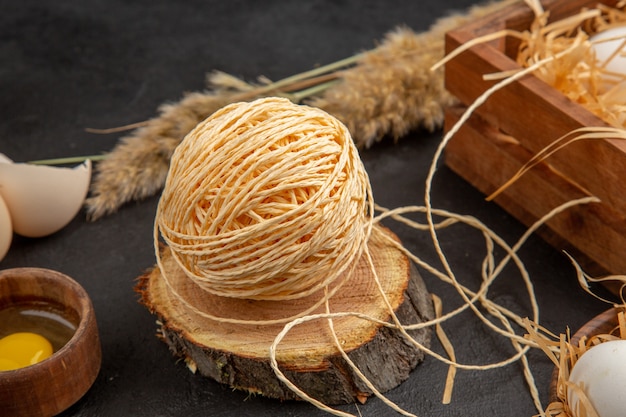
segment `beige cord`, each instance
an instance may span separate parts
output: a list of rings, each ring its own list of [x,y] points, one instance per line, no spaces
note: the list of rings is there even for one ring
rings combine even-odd
[[[167,181],[157,211],[155,224],[185,274],[204,290],[220,296],[264,300],[285,300],[301,298],[321,290],[343,274],[362,254],[372,227],[371,188],[368,177],[349,133],[343,124],[319,109],[295,105],[286,99],[266,98],[249,103],[237,103],[221,109],[191,131],[174,153]]]

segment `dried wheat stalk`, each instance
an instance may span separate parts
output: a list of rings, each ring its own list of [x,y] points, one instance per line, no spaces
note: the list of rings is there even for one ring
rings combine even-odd
[[[159,109],[159,115],[121,139],[105,160],[97,164],[90,196],[86,201],[88,218],[94,220],[114,212],[125,203],[146,198],[158,192],[164,184],[173,150],[194,126],[220,108],[232,102],[248,100],[270,95],[285,96],[297,102],[306,100],[308,104],[322,108],[342,121],[349,129],[358,147],[365,148],[387,136],[398,139],[411,130],[421,128],[433,130],[442,126],[444,108],[453,103],[454,99],[444,88],[442,70],[431,71],[430,67],[444,57],[444,34],[450,29],[509,4],[513,0],[502,0],[472,8],[466,13],[452,15],[439,20],[429,31],[418,34],[407,28],[399,28],[389,33],[375,49],[355,56],[328,67],[333,69],[324,75],[314,71],[275,83],[264,81],[259,85],[252,85],[227,74],[216,72],[209,74],[209,91],[187,94],[179,103],[162,105]]]

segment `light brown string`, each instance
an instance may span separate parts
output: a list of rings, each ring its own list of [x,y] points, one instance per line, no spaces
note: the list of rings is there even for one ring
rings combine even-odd
[[[371,232],[371,186],[350,135],[342,124],[323,111],[305,106],[298,106],[285,99],[266,98],[250,103],[238,103],[225,107],[197,126],[183,141],[173,155],[167,180],[157,211],[155,225],[185,274],[202,289],[218,296],[263,300],[287,300],[301,298],[317,292],[333,282],[355,263],[360,256]]]

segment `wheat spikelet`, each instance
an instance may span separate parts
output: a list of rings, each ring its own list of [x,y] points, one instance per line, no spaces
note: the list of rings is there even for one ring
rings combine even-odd
[[[188,94],[180,102],[161,106],[157,117],[148,121],[120,141],[105,160],[96,166],[96,174],[86,206],[89,219],[94,220],[114,212],[125,203],[145,198],[158,192],[163,186],[174,149],[197,124],[225,105],[238,101],[248,101],[270,95],[285,96],[296,102],[306,100],[308,104],[323,109],[346,124],[357,146],[364,149],[387,136],[398,139],[409,131],[421,127],[434,131],[442,126],[445,108],[456,100],[444,89],[442,70],[431,71],[430,67],[444,57],[444,34],[450,29],[509,4],[513,0],[503,0],[471,8],[467,14],[455,14],[439,20],[428,32],[417,34],[404,27],[390,32],[379,46],[373,50],[329,65],[333,72],[315,76],[289,77],[290,83],[276,82],[260,79],[260,85],[250,84],[231,75],[216,70],[208,75],[209,91]],[[299,92],[296,85],[306,89]],[[312,85],[318,89],[308,90]]]
[[[155,194],[163,186],[169,166],[171,155],[184,136],[203,119],[228,103],[228,96],[197,93],[191,93],[176,104],[166,104],[161,107],[161,115],[135,131],[130,135],[122,138],[107,158],[97,164],[97,172],[91,187],[91,195],[86,201],[88,218],[94,220],[114,212],[122,205],[133,200],[140,200]]]
[[[407,28],[400,28],[388,34],[382,45],[375,50],[367,53],[356,67],[343,72],[342,81],[336,87],[329,89],[320,97],[311,99],[311,105],[324,109],[346,124],[358,146],[365,149],[389,134],[396,140],[403,136],[410,130],[422,125],[432,131],[441,125],[443,118],[443,108],[452,103],[454,99],[443,87],[443,81],[440,73],[431,73],[428,68],[443,56],[443,38],[434,42],[429,42],[430,35],[418,35]]]
[[[442,126],[445,108],[454,103],[456,99],[444,88],[443,68],[431,72],[430,68],[444,57],[445,32],[504,6],[512,1],[506,0],[472,8],[465,14],[456,13],[441,19],[426,32],[416,33],[405,27],[401,27],[387,34],[380,46],[373,50],[365,53],[356,66],[341,73],[341,82],[335,86],[326,90],[321,96],[310,100],[311,105],[324,109],[347,125],[358,147],[367,148],[387,136],[397,140],[412,130],[422,128],[432,131]]]

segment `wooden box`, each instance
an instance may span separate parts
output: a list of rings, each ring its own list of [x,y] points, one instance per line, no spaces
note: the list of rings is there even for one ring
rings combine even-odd
[[[567,250],[592,274],[626,274],[626,142],[614,139],[580,141],[567,146],[527,173],[493,200],[526,225],[530,225],[560,204],[573,199],[589,195],[597,196],[602,202],[574,207],[558,215],[539,230],[539,234],[559,250]],[[445,161],[448,166],[484,193],[489,195],[510,178],[524,163],[554,140],[580,127],[606,125],[603,121],[531,74],[501,89],[480,106],[449,143],[445,152]],[[519,68],[515,61],[519,41],[508,38],[471,47],[446,64],[445,79],[447,89],[460,100],[461,106],[447,110],[446,132],[454,125],[467,106],[496,82],[483,80],[483,75]],[[449,32],[446,37],[446,49],[448,53],[472,39],[507,28],[522,31],[529,28],[534,15],[522,0],[491,15]],[[585,7],[595,7],[599,1],[577,0],[548,0],[543,2],[544,8],[550,11],[550,21],[559,20],[578,13]],[[619,1],[603,0],[604,4],[614,7]]]

